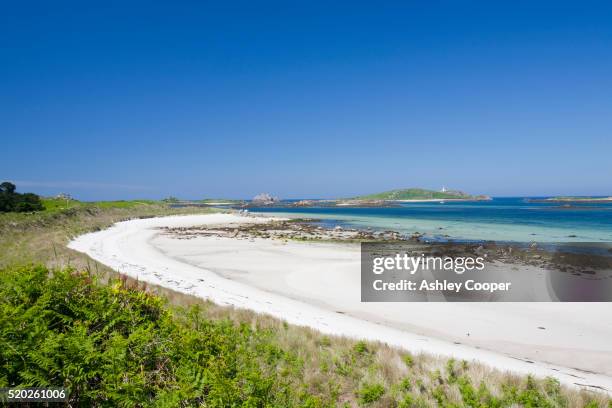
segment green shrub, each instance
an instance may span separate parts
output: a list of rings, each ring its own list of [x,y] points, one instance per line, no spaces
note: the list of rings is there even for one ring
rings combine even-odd
[[[451,358],[447,361],[446,368],[448,381],[451,383],[455,382],[457,378],[457,375],[455,367],[455,360]]]
[[[426,402],[422,397],[416,397],[411,394],[407,394],[402,401],[399,401],[398,408],[429,408],[432,406]]]
[[[412,384],[409,378],[406,378],[402,379],[399,385],[399,389],[407,392],[412,390]]]
[[[331,341],[329,337],[327,336],[322,336],[318,341],[318,345],[321,347],[330,347],[331,345]]]
[[[385,389],[383,385],[379,384],[366,384],[359,390],[358,395],[359,400],[360,404],[365,405],[378,401],[385,393]]]
[[[364,354],[368,353],[368,346],[366,342],[364,341],[359,341],[354,345],[353,350],[354,350],[356,354]]]
[[[7,182],[2,182],[0,185],[0,212],[26,212],[39,211],[45,209],[38,195],[31,193],[16,193],[16,187],[13,183]]]
[[[412,367],[414,364],[414,360],[411,354],[409,353],[405,354],[404,354],[402,358],[407,367]]]

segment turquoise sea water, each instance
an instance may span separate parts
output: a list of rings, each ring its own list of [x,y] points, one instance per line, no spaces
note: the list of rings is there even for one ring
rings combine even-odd
[[[496,198],[491,201],[469,202],[450,202],[406,203],[394,208],[361,208],[325,207],[303,208],[272,207],[254,208],[250,211],[276,214],[294,217],[318,218],[331,225],[341,225],[360,228],[371,228],[375,230],[394,230],[406,234],[417,232],[424,233],[427,238],[434,240],[484,240],[526,242],[612,242],[612,203],[588,204],[573,205],[570,209],[557,203],[545,203],[529,202],[523,198]]]

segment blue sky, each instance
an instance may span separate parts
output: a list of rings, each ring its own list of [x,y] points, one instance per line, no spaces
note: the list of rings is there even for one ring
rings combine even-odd
[[[160,198],[170,195],[188,198],[220,197],[248,198],[264,190],[284,198],[348,196],[400,187],[453,188],[494,195],[612,194],[612,7],[609,2],[456,1],[388,2],[98,2],[57,2],[3,2],[0,17],[0,130],[2,141],[0,178],[15,181],[19,190],[48,194],[66,191],[81,199]]]

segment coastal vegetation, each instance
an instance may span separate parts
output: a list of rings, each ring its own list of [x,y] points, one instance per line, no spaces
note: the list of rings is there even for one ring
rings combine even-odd
[[[78,267],[86,266],[89,258],[66,247],[70,239],[77,235],[106,228],[119,221],[133,218],[192,213],[194,212],[203,213],[215,211],[211,209],[190,207],[180,208],[173,208],[166,203],[160,201],[144,200],[84,202],[59,198],[46,198],[41,200],[44,208],[40,211],[27,213],[0,213],[0,267],[16,263],[25,263],[29,262],[42,263],[49,266],[63,266],[69,264]]]
[[[50,270],[43,266],[20,266],[0,270],[0,367],[0,387],[29,386],[61,386],[69,389],[69,406],[104,406],[311,407],[356,406],[389,407],[607,407],[610,403],[603,395],[569,390],[553,379],[537,380],[529,376],[521,378],[491,370],[472,362],[440,359],[393,349],[383,344],[327,337],[305,328],[295,328],[273,319],[233,310],[224,310],[205,302],[196,302],[189,308],[173,306],[137,282],[114,278],[102,285],[91,270],[80,272],[70,268]]]
[[[161,215],[214,212],[219,210],[198,207],[174,208],[161,201],[126,201],[87,203],[59,200],[44,201],[46,210],[33,213],[0,213],[0,345],[0,386],[64,386],[70,389],[70,406],[171,406],[328,407],[339,406],[396,407],[610,407],[610,401],[604,394],[562,386],[555,380],[513,375],[475,363],[412,353],[382,344],[328,336],[307,328],[288,325],[283,321],[249,311],[220,306],[164,288],[141,283],[121,275],[66,246],[71,237],[107,227],[116,221]]]

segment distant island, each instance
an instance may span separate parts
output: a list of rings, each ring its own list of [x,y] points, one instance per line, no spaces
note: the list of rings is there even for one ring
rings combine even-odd
[[[307,199],[298,201],[280,200],[266,193],[259,194],[249,202],[245,202],[241,207],[260,207],[264,206],[285,207],[392,207],[399,206],[402,202],[457,201],[478,201],[491,200],[491,197],[484,195],[473,195],[457,190],[450,190],[443,188],[439,191],[417,188],[408,188],[406,189],[398,189],[350,198],[338,199]]]
[[[575,197],[569,196],[571,197],[557,197],[549,198],[548,201],[567,202],[612,202],[612,197]]]
[[[435,201],[440,200],[490,200],[490,196],[482,195],[474,196],[459,190],[448,190],[444,188],[440,191],[429,190],[420,188],[408,188],[406,189],[399,189],[361,196],[353,198],[355,200],[373,200],[396,201],[418,201],[431,200]]]
[[[539,199],[530,199],[529,202],[541,202],[564,203],[568,204],[571,203],[612,203],[612,196],[604,197],[591,197],[569,196],[558,196],[554,197]]]

